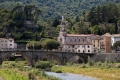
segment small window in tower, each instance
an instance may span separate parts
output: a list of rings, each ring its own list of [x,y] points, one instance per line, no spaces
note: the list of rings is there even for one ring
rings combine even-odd
[[[60,42],[62,42],[62,38],[60,38]]]

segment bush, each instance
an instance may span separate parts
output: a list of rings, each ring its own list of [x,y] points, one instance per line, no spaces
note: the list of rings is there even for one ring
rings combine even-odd
[[[85,63],[82,63],[81,67],[83,68],[87,68],[86,67]]]
[[[72,66],[74,64],[71,62],[67,62],[66,65],[68,66]]]
[[[102,65],[102,61],[101,63],[100,61],[96,63],[96,67],[101,67]]]
[[[62,73],[62,68],[58,66],[53,66],[51,69],[52,71],[58,73]]]
[[[94,65],[94,61],[89,57],[88,58],[88,64],[89,66],[93,66]]]
[[[31,72],[29,72],[28,75],[29,80],[36,80],[34,74]]]
[[[35,63],[35,67],[38,68],[44,69],[49,68],[50,68],[54,65],[57,64],[53,61],[39,61]]]

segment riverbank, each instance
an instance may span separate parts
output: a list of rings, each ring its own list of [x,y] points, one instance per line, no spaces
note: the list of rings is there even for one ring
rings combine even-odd
[[[75,74],[79,74],[84,76],[88,76],[102,80],[120,80],[120,63],[110,63],[106,58],[106,61],[104,63],[100,62],[95,62],[91,60],[93,59],[88,58],[88,63],[84,64],[86,63],[79,64],[68,62],[70,63],[68,63],[64,66],[53,66],[51,70],[55,72],[66,72]]]
[[[0,77],[4,78],[2,79],[5,80],[19,80],[17,79],[22,80],[60,80],[58,78],[51,76],[46,75],[44,71],[40,71],[40,70],[33,67],[27,66],[29,67],[23,67],[27,65],[26,61],[4,61],[2,64],[2,66],[0,66]]]
[[[94,78],[97,78],[101,80],[120,80],[120,69],[111,68],[109,69],[93,68],[85,68],[75,67],[71,67],[61,66],[62,70],[62,72],[67,72],[76,74],[80,74],[86,76],[90,76]]]

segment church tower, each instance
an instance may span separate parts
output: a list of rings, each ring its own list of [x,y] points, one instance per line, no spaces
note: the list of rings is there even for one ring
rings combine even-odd
[[[66,30],[66,22],[64,21],[64,17],[62,15],[62,21],[60,25],[60,31],[59,35],[64,36],[66,36],[67,35]]]

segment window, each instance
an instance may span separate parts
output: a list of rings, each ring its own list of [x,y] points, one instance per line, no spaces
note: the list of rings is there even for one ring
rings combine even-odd
[[[72,42],[72,39],[70,39],[70,42]]]
[[[12,42],[12,40],[9,41]]]
[[[76,42],[76,38],[74,41]]]
[[[72,47],[74,48],[74,44]]]
[[[90,52],[90,50],[87,51]]]
[[[89,44],[88,47],[89,49]]]
[[[85,48],[85,46],[81,46],[84,48]]]
[[[83,41],[84,43],[84,38]]]
[[[80,50],[77,51],[80,52]]]
[[[80,43],[80,38],[79,41]]]
[[[9,45],[12,46],[12,44]]]
[[[83,54],[85,52],[83,49]]]

